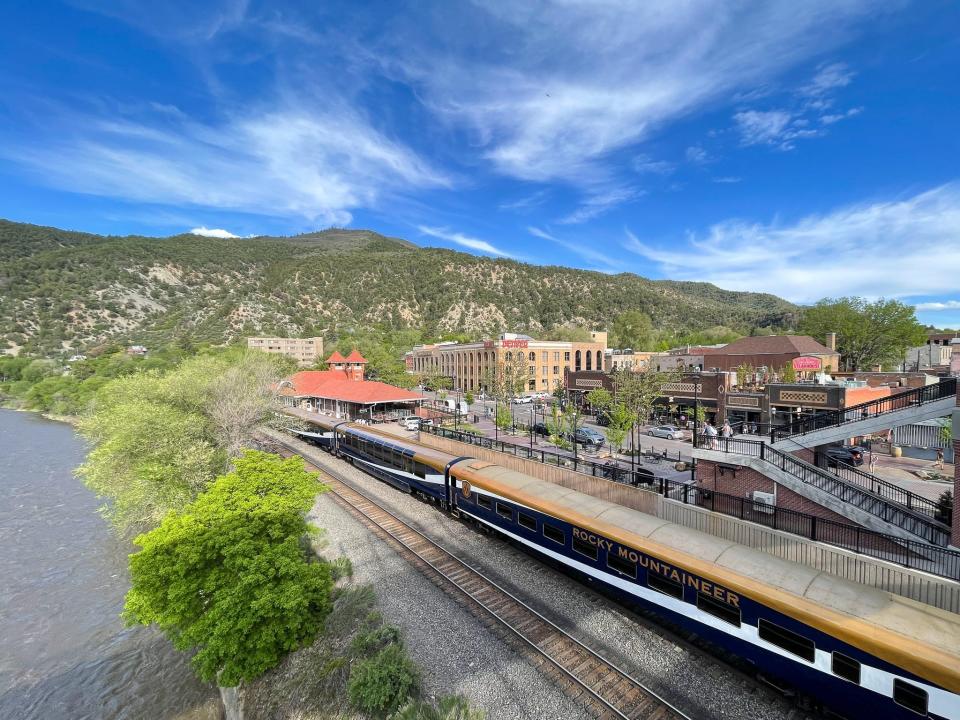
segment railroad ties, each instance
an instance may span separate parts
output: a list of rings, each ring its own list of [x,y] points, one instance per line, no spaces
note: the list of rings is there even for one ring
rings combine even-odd
[[[599,720],[691,720],[688,716],[609,661],[577,640],[512,594],[401,520],[371,498],[332,472],[309,466],[319,472],[330,486],[333,499],[361,523],[396,549],[398,553],[436,586],[513,647],[536,668],[545,673],[571,698]]]

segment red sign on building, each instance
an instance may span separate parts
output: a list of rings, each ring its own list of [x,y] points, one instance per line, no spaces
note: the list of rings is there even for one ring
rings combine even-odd
[[[803,356],[792,359],[793,370],[820,370],[822,367],[822,362],[820,358],[808,356]]]
[[[503,348],[528,348],[528,340],[503,340],[501,344]]]

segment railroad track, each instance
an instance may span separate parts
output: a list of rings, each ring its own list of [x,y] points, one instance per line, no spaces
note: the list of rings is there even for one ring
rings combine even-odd
[[[600,720],[691,720],[688,716],[624,671],[579,641],[505,589],[406,523],[334,472],[312,466],[328,479],[333,499],[361,523],[394,547],[402,557],[489,628],[509,642],[532,664],[552,678],[566,694]],[[271,436],[271,440],[282,445],[290,452],[298,452],[297,448]]]

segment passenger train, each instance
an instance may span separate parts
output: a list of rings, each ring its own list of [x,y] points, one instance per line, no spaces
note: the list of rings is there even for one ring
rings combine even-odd
[[[406,492],[414,493],[461,517],[465,517],[585,577],[744,658],[766,676],[778,678],[841,717],[910,720],[923,717],[960,720],[960,616],[800,565],[469,456],[454,456],[367,426],[320,417],[311,421],[320,432],[290,432],[349,460],[356,466]]]

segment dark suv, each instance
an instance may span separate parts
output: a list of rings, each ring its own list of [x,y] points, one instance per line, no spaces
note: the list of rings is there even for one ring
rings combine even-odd
[[[836,467],[841,463],[852,466],[859,466],[863,464],[864,460],[865,452],[864,448],[853,446],[834,446],[826,448],[822,451],[827,463],[829,467]]]

